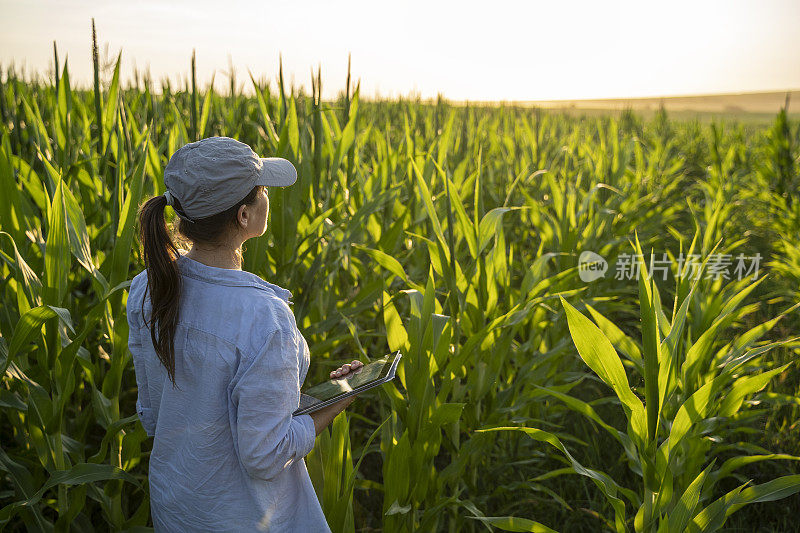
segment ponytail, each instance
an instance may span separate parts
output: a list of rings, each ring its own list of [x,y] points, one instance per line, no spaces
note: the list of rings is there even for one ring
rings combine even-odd
[[[141,206],[138,214],[140,243],[142,243],[144,261],[147,272],[147,288],[150,292],[152,313],[149,326],[153,345],[158,356],[167,371],[171,381],[176,387],[175,376],[174,338],[178,321],[181,286],[181,278],[176,261],[180,254],[169,233],[164,216],[167,200],[165,196],[161,195],[151,198]]]

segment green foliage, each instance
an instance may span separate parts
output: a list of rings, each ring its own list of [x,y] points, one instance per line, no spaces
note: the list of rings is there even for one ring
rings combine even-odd
[[[439,98],[435,106],[414,101],[367,101],[349,81],[337,102],[321,101],[321,68],[313,75],[312,94],[285,86],[281,67],[275,88],[250,76],[255,95],[244,96],[231,76],[228,95],[197,86],[174,88],[165,80],[158,95],[149,79],[122,87],[119,55],[104,87],[96,54],[94,85],[88,90],[72,87],[66,60],[53,85],[24,80],[10,69],[0,88],[0,406],[0,529],[44,531],[134,530],[149,526],[148,460],[151,444],[135,413],[136,387],[126,342],[125,289],[143,267],[134,215],[141,202],[163,192],[163,170],[173,151],[192,139],[221,134],[238,138],[263,155],[286,157],[299,169],[294,187],[270,190],[269,232],[246,244],[243,268],[293,291],[297,322],[309,342],[313,360],[307,382],[315,382],[344,361],[402,350],[396,381],[364,394],[321,435],[305,462],[333,531],[376,529],[387,531],[711,531],[740,520],[743,528],[764,522],[755,512],[798,491],[796,424],[800,411],[797,359],[800,205],[796,198],[798,131],[784,112],[769,130],[738,124],[674,123],[662,112],[650,123],[628,110],[620,117],[586,118],[513,107],[456,107]],[[675,252],[698,255],[707,271],[713,254],[762,254],[759,273],[739,279],[699,275],[678,268]],[[641,275],[634,280],[612,274],[588,283],[579,278],[579,252],[595,251],[612,264],[629,254]],[[669,285],[647,259],[664,251],[673,259]]]

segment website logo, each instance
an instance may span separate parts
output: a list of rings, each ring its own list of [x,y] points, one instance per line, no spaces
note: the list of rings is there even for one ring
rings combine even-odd
[[[591,251],[583,251],[579,257],[579,273],[580,279],[584,282],[590,282],[605,276],[608,269],[608,262],[600,255]]]

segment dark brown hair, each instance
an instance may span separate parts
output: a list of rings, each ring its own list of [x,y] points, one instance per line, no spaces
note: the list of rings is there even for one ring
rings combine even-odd
[[[167,370],[172,383],[176,387],[175,378],[174,337],[179,315],[179,305],[181,294],[181,278],[177,264],[179,249],[173,241],[173,233],[179,244],[194,243],[221,245],[229,232],[238,228],[238,212],[240,205],[253,205],[263,185],[255,187],[241,200],[225,211],[191,222],[177,217],[177,232],[168,228],[164,215],[167,199],[162,195],[152,197],[140,206],[138,214],[139,234],[147,275],[149,292],[151,296],[152,316],[149,326],[153,345],[159,358]],[[179,201],[173,197],[173,209],[183,212]],[[241,248],[237,252],[241,261]],[[144,303],[144,297],[142,303],[142,318]]]

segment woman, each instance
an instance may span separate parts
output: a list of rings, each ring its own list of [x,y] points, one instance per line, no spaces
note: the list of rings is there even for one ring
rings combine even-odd
[[[127,302],[129,341],[138,389],[137,412],[148,435],[155,437],[149,461],[150,504],[155,531],[330,531],[302,458],[313,449],[316,436],[353,401],[354,396],[310,414],[293,416],[309,364],[309,349],[289,306],[290,292],[241,269],[241,245],[248,239],[265,234],[269,204],[266,186],[290,186],[298,176],[289,160],[258,157],[248,145],[227,137],[213,137],[184,145],[172,155],[164,172],[166,194],[149,199],[139,210],[140,237],[146,269],[132,279]],[[170,205],[181,219],[177,229],[193,245],[187,254],[173,244],[164,219],[165,206]],[[330,373],[332,378],[342,377],[363,365],[357,360]]]

